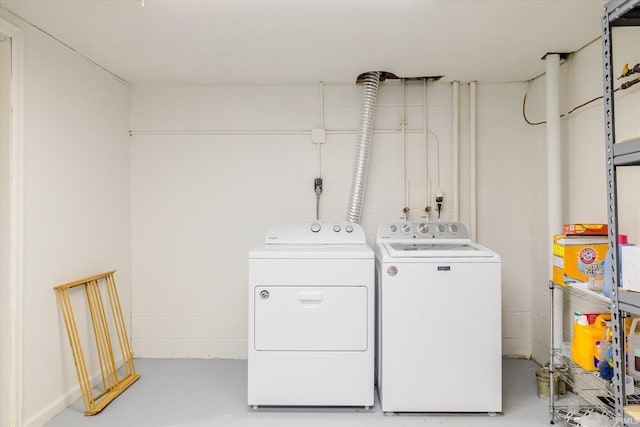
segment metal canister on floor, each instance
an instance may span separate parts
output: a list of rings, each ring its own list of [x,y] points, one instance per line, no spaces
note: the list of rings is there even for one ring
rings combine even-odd
[[[550,375],[548,365],[540,368],[536,371],[537,389],[537,396],[545,399],[549,399],[550,393]],[[567,389],[566,384],[560,377],[557,373],[554,377],[554,400],[560,395],[566,394]],[[556,372],[557,371],[563,368],[556,368]]]

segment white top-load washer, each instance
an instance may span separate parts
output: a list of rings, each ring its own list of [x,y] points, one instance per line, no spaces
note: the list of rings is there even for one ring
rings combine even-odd
[[[374,253],[367,245],[364,231],[358,224],[341,221],[297,221],[273,225],[268,231],[264,244],[249,252],[248,367],[248,404],[255,408],[259,406],[353,406],[371,407],[374,402],[374,362],[375,308]]]
[[[501,312],[501,260],[499,255],[489,249],[471,241],[466,226],[457,222],[394,222],[379,225],[375,250],[376,256],[377,307],[378,312],[377,345],[377,382],[382,412],[481,412],[496,413],[502,411]]]

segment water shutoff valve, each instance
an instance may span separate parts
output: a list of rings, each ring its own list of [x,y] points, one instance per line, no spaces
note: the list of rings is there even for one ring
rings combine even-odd
[[[435,199],[436,203],[436,207],[438,214],[438,220],[440,217],[444,196],[443,192],[439,190],[436,195]]]

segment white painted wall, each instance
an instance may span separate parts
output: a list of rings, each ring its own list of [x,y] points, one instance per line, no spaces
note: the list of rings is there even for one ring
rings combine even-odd
[[[320,127],[319,86],[191,87],[135,86],[130,107],[128,89],[42,35],[25,28],[25,249],[23,403],[25,425],[37,425],[65,404],[76,384],[66,336],[51,286],[115,267],[125,313],[130,312],[135,357],[246,357],[247,252],[261,241],[268,226],[276,221],[314,217],[313,179],[316,174],[316,151],[305,131]],[[527,111],[531,120],[544,120],[544,80],[538,79],[531,83],[478,84],[478,241],[498,251],[503,256],[503,354],[546,360],[548,349],[548,298],[544,160],[544,125],[532,127],[522,122],[522,97],[528,92]],[[598,101],[562,120],[565,143],[565,222],[605,222],[604,156],[602,103]],[[331,133],[322,149],[322,172],[325,190],[321,202],[321,217],[342,219],[346,214],[360,105],[360,86],[325,84],[325,128],[344,132]],[[401,133],[376,133],[362,223],[372,244],[378,222],[399,218],[402,206]],[[451,218],[451,87],[446,83],[430,84],[427,105],[428,127],[439,139],[440,185],[445,192],[444,220]],[[601,62],[599,42],[574,55],[562,66],[562,112],[601,93]],[[407,134],[408,176],[411,182],[411,219],[418,219],[424,204],[425,135]],[[638,179],[637,171],[628,170],[621,181],[621,231],[640,241],[640,200],[633,188]],[[461,84],[460,220],[469,219],[468,166],[468,87]],[[380,93],[376,129],[399,129],[402,93],[398,82],[384,82]],[[618,109],[620,139],[638,134],[638,87],[622,95]],[[407,85],[407,128],[424,128],[424,108],[421,84]],[[640,57],[630,35],[616,51],[616,70]],[[129,127],[135,131],[168,131],[164,134],[126,136]],[[185,135],[175,131],[230,131],[216,134]],[[431,159],[435,154],[435,138],[429,137]],[[437,180],[433,160],[429,164],[431,180]]]
[[[128,133],[129,89],[49,38],[16,21],[24,32],[24,100],[24,255],[22,379],[22,417],[24,426],[40,426],[79,395],[76,376],[67,336],[52,286],[112,269],[118,269],[116,276],[125,315],[128,320],[130,307],[129,164]],[[80,308],[79,322],[86,321]],[[89,356],[96,351],[86,349]]]
[[[503,261],[503,354],[510,356],[527,357],[531,356],[531,300],[529,291],[535,284],[536,273],[535,268],[537,242],[539,238],[534,231],[540,222],[545,223],[546,212],[537,212],[533,201],[538,194],[545,192],[545,183],[536,178],[545,162],[544,155],[539,156],[539,146],[532,136],[531,130],[522,118],[522,100],[527,87],[524,83],[506,84],[478,84],[478,91],[478,187],[478,231],[477,240],[500,253]],[[461,215],[462,222],[467,220]]]
[[[319,88],[313,85],[278,87],[186,87],[142,86],[133,87],[131,117],[132,256],[133,299],[132,304],[133,346],[136,357],[246,357],[247,319],[247,251],[261,242],[269,223],[315,217],[313,182],[316,172],[316,152],[307,133],[289,134],[285,131],[308,130],[320,127]],[[532,162],[531,130],[524,125],[520,113],[525,84],[478,85],[478,240],[500,252],[504,261],[503,275],[504,354],[530,356],[530,341],[531,235],[531,176],[537,168]],[[362,88],[355,85],[324,85],[325,129],[346,131],[330,134],[322,148],[323,193],[321,197],[321,219],[345,219],[349,195]],[[378,223],[399,218],[403,204],[401,133],[375,133],[362,221],[372,245]],[[427,126],[439,139],[440,185],[446,195],[442,219],[452,219],[451,85],[438,83],[428,85]],[[418,219],[425,204],[425,135],[407,133],[407,150],[411,219]],[[375,129],[399,129],[402,115],[402,94],[400,82],[387,81],[380,89]],[[467,84],[461,90],[460,218],[466,222],[469,217],[468,167],[469,111]],[[411,82],[406,89],[407,129],[424,129],[423,84]],[[231,131],[226,134],[186,135],[175,131]],[[435,160],[431,160],[430,175],[436,188]],[[435,159],[435,138],[429,138],[430,156]],[[149,135],[142,131],[167,131],[164,135]]]
[[[9,302],[11,297],[10,289],[9,274],[9,208],[10,176],[9,171],[11,115],[10,111],[11,107],[9,94],[11,89],[11,39],[0,34],[0,378],[4,378],[0,383],[0,425],[8,425],[11,389],[9,380],[11,367],[10,363],[11,357],[10,337],[11,325],[10,306]]]
[[[562,119],[563,135],[563,189],[565,196],[563,223],[607,223],[606,202],[604,112],[602,100],[597,100]],[[603,89],[601,41],[597,40],[570,57],[561,66],[561,112],[566,112],[585,102],[602,95]],[[619,232],[628,234],[630,242],[640,242],[640,197],[637,190],[637,184],[640,180],[640,168],[619,169]],[[533,325],[533,357],[540,362],[548,360],[549,324],[548,288],[545,279],[548,267],[544,257],[536,270],[545,272],[545,277],[537,277],[533,289],[532,321]],[[640,127],[637,118],[640,113],[640,85],[616,93],[616,140],[622,141],[640,134]],[[639,62],[640,49],[636,44],[640,29],[628,28],[616,28],[614,34],[614,73],[618,76],[626,62],[631,66]],[[531,84],[527,109],[535,119],[544,120],[544,79],[540,78]],[[578,304],[585,308],[584,303],[568,298],[565,304],[565,340],[569,340],[571,328],[570,315]],[[536,141],[544,141],[544,126],[539,126],[534,132]],[[634,79],[636,75],[626,79],[616,81],[616,87],[626,80]],[[545,200],[537,198],[536,205]]]

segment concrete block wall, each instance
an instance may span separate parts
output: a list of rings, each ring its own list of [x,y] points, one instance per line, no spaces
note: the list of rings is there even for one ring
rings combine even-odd
[[[543,164],[535,156],[536,147],[531,138],[531,133],[522,116],[522,101],[526,88],[526,84],[480,84],[479,88],[478,133],[478,191],[479,211],[478,240],[501,254],[503,261],[503,354],[520,357],[529,357],[531,353],[531,318],[529,313],[531,302],[529,290],[534,284],[533,267],[534,255],[531,250],[534,240],[531,230],[532,224],[535,219],[532,198],[539,190],[540,182],[531,178]]]
[[[131,111],[132,290],[132,339],[137,357],[246,357],[247,263],[248,250],[262,242],[266,230],[272,222],[315,217],[313,180],[317,172],[317,152],[307,132],[321,126],[319,85],[275,87],[192,87],[134,86]],[[530,134],[519,113],[525,87],[524,83],[478,85],[478,240],[503,254],[504,354],[528,357],[531,353],[529,299],[531,261],[529,231],[531,200]],[[406,147],[411,219],[419,219],[426,202],[425,167],[427,155],[433,198],[437,185],[446,193],[442,219],[452,219],[452,101],[450,84],[438,83],[428,85],[426,117],[429,134],[425,136],[424,88],[421,83],[410,83],[405,87]],[[399,218],[404,204],[402,161],[402,85],[391,81],[381,86],[362,222],[372,245],[378,223]],[[350,189],[361,98],[361,86],[324,84],[324,127],[329,132],[321,153],[324,191],[321,197],[320,218],[345,219]],[[469,169],[468,86],[461,83],[460,100],[460,220],[469,220]],[[439,185],[436,170],[436,152],[439,156]]]

